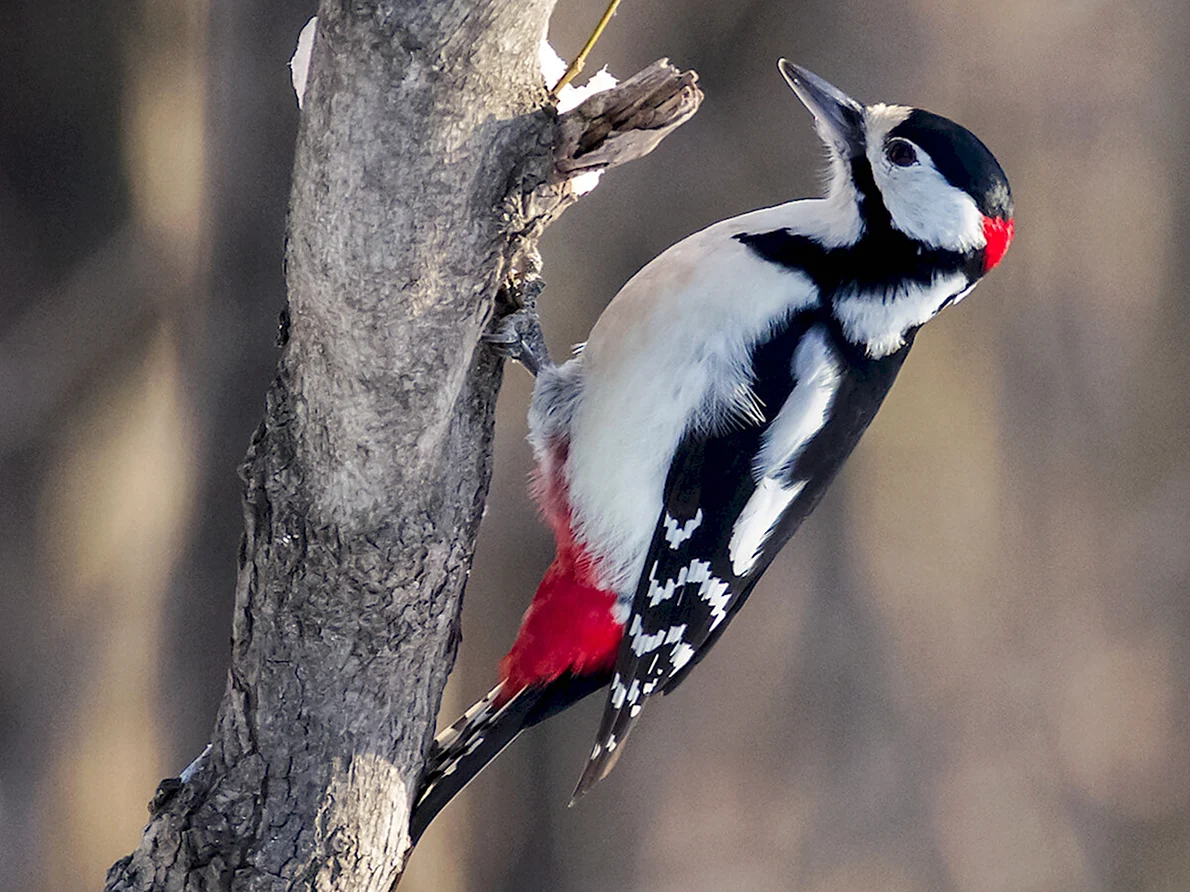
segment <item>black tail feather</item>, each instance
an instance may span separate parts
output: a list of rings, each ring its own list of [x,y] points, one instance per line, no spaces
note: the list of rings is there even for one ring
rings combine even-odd
[[[572,795],[569,805],[573,806],[596,784],[611,772],[623,751],[623,745],[640,715],[640,707],[624,703],[618,708],[613,708],[610,704],[604,713],[594,748]]]
[[[482,700],[471,707],[463,717],[437,737],[429,754],[420,792],[410,820],[410,841],[414,846],[432,820],[480,771],[512,742],[526,726],[526,717],[541,697],[542,688],[525,688],[497,709],[495,704],[501,689],[499,685]]]
[[[410,820],[410,841],[414,846],[430,823],[445,806],[525,729],[547,719],[608,684],[611,673],[597,673],[592,675],[576,676],[565,675],[544,687],[524,688],[497,709],[502,689],[499,685],[474,705],[457,721],[438,735],[427,758],[421,789]]]

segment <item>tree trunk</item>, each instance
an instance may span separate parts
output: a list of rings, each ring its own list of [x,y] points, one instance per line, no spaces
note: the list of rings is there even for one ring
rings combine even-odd
[[[542,228],[576,198],[567,178],[638,157],[694,112],[701,97],[692,77],[662,63],[561,117],[548,108],[537,53],[555,0],[451,0],[345,4],[323,0],[295,160],[287,255],[288,309],[282,325],[283,355],[245,463],[245,534],[240,552],[229,678],[209,748],[181,777],[161,783],[141,845],[109,871],[107,889],[385,890],[398,878],[406,856],[408,814],[458,638],[458,614],[489,479],[493,411],[501,363],[479,340],[495,311],[515,307],[516,281],[531,267]]]

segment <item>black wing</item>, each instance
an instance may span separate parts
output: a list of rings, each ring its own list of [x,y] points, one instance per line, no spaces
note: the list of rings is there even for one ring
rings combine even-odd
[[[893,383],[913,340],[910,334],[903,349],[880,360],[870,360],[845,341],[832,321],[808,312],[800,314],[753,352],[754,390],[764,419],[728,432],[688,434],[675,453],[666,482],[663,510],[652,540],[627,624],[596,743],[575,793],[576,800],[611,770],[648,697],[673,690],[719,637],[773,559],[821,499],[833,477],[860,438]],[[802,338],[814,326],[821,326],[839,359],[840,377],[825,425],[778,471],[782,483],[799,488],[772,525],[752,560],[733,566],[730,544],[737,521],[758,487],[753,462],[771,425],[796,388],[792,358]]]

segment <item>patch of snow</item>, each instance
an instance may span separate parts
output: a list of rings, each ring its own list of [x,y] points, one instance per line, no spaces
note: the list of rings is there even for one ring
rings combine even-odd
[[[316,34],[318,19],[315,15],[307,23],[300,32],[294,54],[289,63],[293,88],[296,95],[299,110],[302,106],[307,83],[310,60]]]
[[[539,63],[547,88],[552,88],[566,71],[567,63],[558,56],[547,39],[543,39],[539,46]]]
[[[598,184],[604,172],[602,169],[594,169],[576,174],[570,178],[569,183],[573,192],[577,196],[581,196],[586,194],[593,190]]]
[[[557,94],[557,109],[560,114],[576,107],[592,95],[610,89],[618,84],[618,80],[604,66],[589,79],[586,84],[576,87],[573,83],[565,85]],[[548,90],[562,78],[568,67],[568,63],[557,55],[547,39],[543,39],[539,47],[539,64]],[[574,194],[580,196],[587,194],[597,186],[603,174],[602,168],[574,174],[568,182]]]
[[[617,85],[618,81],[604,66],[589,79],[586,84],[577,87],[569,83],[559,91],[557,110],[561,113],[571,110],[593,94],[607,90]],[[565,73],[569,64],[559,57],[546,38],[539,46],[539,62],[547,88],[552,88]],[[594,187],[593,183],[586,191]]]

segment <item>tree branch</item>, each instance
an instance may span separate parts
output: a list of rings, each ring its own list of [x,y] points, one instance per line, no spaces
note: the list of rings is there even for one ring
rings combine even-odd
[[[646,153],[698,108],[696,78],[661,63],[560,117],[547,107],[536,51],[555,0],[452,0],[375,3],[323,0],[295,162],[287,255],[288,333],[266,409],[243,466],[245,533],[240,554],[228,684],[208,750],[179,778],[162,782],[141,845],[109,871],[107,889],[389,889],[405,861],[409,810],[458,638],[458,613],[490,474],[492,415],[500,379],[500,363],[480,342],[501,293],[514,295],[517,276],[534,265],[537,240],[545,226],[577,198],[569,179],[577,172],[610,167]]]

